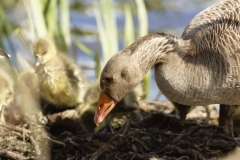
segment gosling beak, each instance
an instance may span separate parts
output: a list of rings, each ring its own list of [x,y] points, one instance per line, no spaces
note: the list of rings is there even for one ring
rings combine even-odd
[[[41,64],[43,60],[42,56],[37,56],[36,59],[35,65],[36,67],[40,65]]]
[[[12,56],[8,54],[4,51],[4,50],[0,48],[0,58],[10,58]]]
[[[97,110],[94,117],[94,121],[97,126],[98,126],[98,124],[102,122],[107,115],[114,107],[117,103],[117,102],[111,99],[105,94],[102,92],[101,91],[99,98]]]

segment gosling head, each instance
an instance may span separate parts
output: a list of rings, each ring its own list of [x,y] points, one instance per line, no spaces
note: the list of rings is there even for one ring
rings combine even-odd
[[[104,120],[104,119],[107,115],[114,107],[119,101],[123,99],[125,95],[129,93],[139,84],[143,77],[143,76],[139,68],[139,65],[134,58],[130,58],[132,57],[124,54],[128,54],[124,51],[121,51],[121,52],[112,57],[105,66],[102,72],[100,80],[100,84],[102,92],[100,94],[96,114],[95,112],[94,121],[96,125],[97,125]]]
[[[39,65],[47,63],[49,61],[55,57],[57,53],[54,43],[50,40],[48,39],[42,38],[35,42],[35,44],[33,46],[33,50],[34,54],[36,57],[36,59],[35,66],[39,66]]]

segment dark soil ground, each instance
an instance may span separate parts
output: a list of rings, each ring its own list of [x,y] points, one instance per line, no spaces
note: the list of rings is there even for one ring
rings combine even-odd
[[[6,111],[7,113],[6,117],[9,123],[6,125],[0,125],[0,159],[36,159],[43,160],[47,159],[58,160],[137,160],[155,160],[159,159],[174,160],[195,160],[214,159],[225,156],[239,146],[238,137],[240,137],[240,133],[237,127],[235,127],[234,138],[227,136],[224,132],[223,128],[216,125],[216,119],[211,119],[210,124],[203,123],[203,119],[198,116],[191,120],[181,121],[172,114],[165,114],[171,110],[167,105],[153,104],[149,102],[142,102],[142,106],[141,114],[142,118],[132,117],[127,119],[125,126],[118,128],[106,127],[101,131],[96,134],[84,131],[81,127],[77,118],[60,120],[58,116],[60,113],[48,116],[50,122],[47,126],[39,124],[39,114],[35,113],[29,114],[22,118],[16,109],[10,109]]]

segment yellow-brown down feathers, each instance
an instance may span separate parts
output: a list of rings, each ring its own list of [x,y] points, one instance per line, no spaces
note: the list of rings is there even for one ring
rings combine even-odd
[[[77,64],[66,56],[60,53],[58,53],[52,41],[45,39],[39,39],[34,45],[33,50],[36,57],[36,72],[38,76],[39,82],[40,92],[42,97],[53,104],[60,107],[66,106],[75,107],[83,102],[83,96],[85,92],[87,84],[85,78]]]

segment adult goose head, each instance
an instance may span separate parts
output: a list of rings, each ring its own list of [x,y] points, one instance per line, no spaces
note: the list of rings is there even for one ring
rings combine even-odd
[[[185,55],[187,56],[195,52],[194,48],[194,44],[189,40],[178,39],[177,37],[163,33],[155,33],[153,34],[147,35],[141,38],[125,49],[116,54],[108,61],[103,70],[101,76],[100,83],[102,91],[99,98],[98,109],[95,115],[95,123],[97,124],[103,120],[104,118],[123,97],[134,89],[140,82],[151,67],[155,65],[157,66],[161,65],[176,65],[172,62],[175,59],[181,59]],[[166,69],[156,69],[156,80],[160,87],[162,87],[162,84],[158,82],[162,75],[166,73]],[[171,74],[175,74],[177,72],[173,71]]]
[[[80,118],[81,124],[84,129],[88,131],[92,131],[97,132],[109,124],[115,117],[120,118],[120,117],[129,115],[138,110],[138,100],[142,99],[144,93],[141,85],[139,85],[132,91],[128,94],[118,103],[116,105],[114,108],[102,122],[97,126],[94,124],[93,117],[95,113],[96,109],[96,106],[98,102],[98,98],[101,91],[99,83],[99,79],[89,86],[86,93],[84,97],[84,104],[79,107]]]
[[[240,104],[239,94],[240,96],[240,74],[239,70],[240,64],[240,49],[239,51],[240,35],[239,19],[240,11],[240,1],[225,0],[221,0],[198,14],[188,25],[180,38],[164,33],[156,33],[147,35],[141,38],[125,49],[114,55],[106,64],[102,72],[100,82],[102,92],[99,98],[98,108],[94,119],[96,124],[100,123],[104,118],[123,97],[137,86],[151,67],[155,66],[155,79],[158,86],[162,93],[171,100],[181,104],[193,106],[198,105],[217,104],[236,105]]]
[[[33,49],[34,53],[36,57],[35,67],[36,66],[38,66],[47,62],[51,60],[56,56],[57,52],[57,51],[54,44],[50,39],[45,38],[41,38],[34,44]]]

